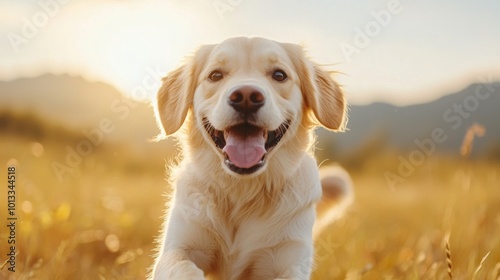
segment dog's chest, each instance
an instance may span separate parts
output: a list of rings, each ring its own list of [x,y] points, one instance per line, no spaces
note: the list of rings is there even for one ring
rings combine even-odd
[[[214,261],[221,273],[226,274],[227,277],[222,279],[237,279],[237,276],[242,274],[254,261],[260,252],[276,245],[282,240],[281,231],[275,229],[279,229],[284,221],[276,221],[272,217],[277,216],[271,211],[277,211],[273,208],[269,213],[256,211],[254,212],[247,212],[251,208],[245,209],[232,205],[221,205],[217,206],[212,203],[213,209],[210,226],[214,234],[214,241],[218,251],[218,259]]]
[[[251,248],[255,249],[260,246],[255,245],[261,243],[261,239],[265,239],[273,227],[273,223],[270,218],[275,216],[274,208],[265,211],[258,207],[254,208],[247,205],[229,204],[223,205],[216,205],[212,212],[213,216],[211,220],[211,226],[222,240],[224,245],[227,249],[227,253],[231,255],[243,252],[243,248]]]

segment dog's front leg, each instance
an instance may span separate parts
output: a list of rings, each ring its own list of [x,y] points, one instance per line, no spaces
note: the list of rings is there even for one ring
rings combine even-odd
[[[155,280],[181,279],[192,280],[205,280],[203,271],[196,266],[192,261],[186,258],[186,254],[181,251],[171,251],[162,253],[158,258],[155,264],[152,275],[153,275],[152,279]]]
[[[312,237],[312,228],[315,217],[315,209],[312,207],[295,216],[295,218],[289,222],[286,230],[281,233],[289,240],[284,240],[278,245],[273,247],[273,252],[272,256],[275,270],[274,280],[309,280],[312,272],[314,256],[314,249]]]
[[[154,280],[178,279],[195,280],[204,280],[204,270],[209,268],[214,259],[213,253],[213,241],[200,222],[200,214],[195,206],[191,205],[192,200],[178,200],[183,202],[174,201],[171,208],[166,221],[166,226],[159,255],[155,263],[152,275]]]
[[[289,242],[276,251],[274,257],[278,266],[275,271],[280,272],[274,280],[309,280],[311,274],[313,263],[313,254],[311,246],[302,242],[304,241],[298,241],[296,242]]]

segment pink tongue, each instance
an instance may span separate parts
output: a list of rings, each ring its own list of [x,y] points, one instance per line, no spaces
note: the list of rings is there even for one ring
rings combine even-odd
[[[228,156],[231,162],[235,165],[240,168],[249,168],[258,164],[266,152],[265,147],[265,139],[261,132],[254,135],[247,135],[244,137],[242,137],[236,133],[229,131],[226,140],[226,144],[223,150]]]

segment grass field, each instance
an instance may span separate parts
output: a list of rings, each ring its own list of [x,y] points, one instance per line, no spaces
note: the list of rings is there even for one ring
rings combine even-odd
[[[17,260],[14,274],[9,271],[10,263],[4,263],[0,273],[0,279],[145,279],[153,260],[154,239],[160,227],[164,198],[161,194],[167,190],[164,173],[164,158],[158,155],[137,157],[129,155],[128,150],[115,147],[101,147],[82,159],[72,173],[66,173],[60,181],[51,166],[54,161],[63,161],[67,152],[59,143],[40,143],[14,138],[0,137],[1,187],[0,215],[2,223],[7,223],[7,166],[16,166],[16,207],[17,223],[16,244]],[[312,279],[449,279],[448,262],[452,265],[451,272],[453,279],[500,279],[500,163],[472,161],[435,155],[429,158],[404,182],[391,189],[384,178],[384,172],[396,170],[398,162],[394,161],[395,155],[385,154],[369,160],[359,169],[351,171],[355,185],[356,200],[345,216],[327,229],[317,243],[317,266]],[[3,225],[0,234],[0,261],[8,259],[8,232]],[[447,260],[446,245],[447,236],[450,258]]]

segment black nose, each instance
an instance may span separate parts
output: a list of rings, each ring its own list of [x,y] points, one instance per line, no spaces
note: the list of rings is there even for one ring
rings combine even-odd
[[[254,87],[250,86],[242,86],[233,91],[230,95],[228,99],[228,103],[238,112],[245,114],[249,114],[257,112],[259,108],[263,106],[265,101],[264,95],[262,94],[260,90]]]

